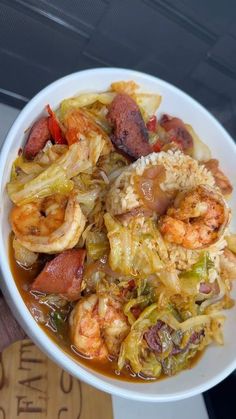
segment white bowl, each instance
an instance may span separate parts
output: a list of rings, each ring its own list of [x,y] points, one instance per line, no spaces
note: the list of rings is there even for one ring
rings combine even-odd
[[[14,315],[30,337],[46,354],[64,369],[76,377],[106,392],[127,398],[143,401],[158,402],[178,400],[192,396],[207,390],[221,381],[236,368],[236,338],[235,329],[236,307],[226,312],[227,318],[224,330],[225,345],[221,347],[213,346],[207,348],[203,356],[192,369],[184,371],[173,377],[150,383],[131,383],[102,375],[84,366],[65,353],[47,336],[34,320],[24,303],[14,281],[9,267],[8,250],[8,240],[10,229],[8,221],[8,215],[10,204],[5,187],[10,175],[11,165],[17,154],[19,148],[24,144],[25,138],[24,132],[40,115],[46,104],[50,103],[52,108],[56,108],[63,99],[85,91],[102,91],[107,89],[112,82],[122,80],[133,80],[138,83],[143,91],[155,92],[162,95],[162,102],[158,113],[165,112],[179,117],[191,124],[202,139],[210,146],[213,156],[219,159],[222,167],[236,187],[236,148],[230,136],[210,113],[189,96],[173,86],[159,79],[145,74],[130,70],[115,68],[101,68],[78,72],[65,77],[53,83],[44,89],[29,102],[18,117],[9,132],[2,149],[0,161],[1,206],[0,211],[0,250],[2,277],[1,287]],[[234,207],[236,203],[236,194],[234,193],[231,203]]]

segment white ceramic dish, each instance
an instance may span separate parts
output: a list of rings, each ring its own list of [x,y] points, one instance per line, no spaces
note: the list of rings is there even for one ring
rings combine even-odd
[[[8,215],[10,204],[6,193],[5,186],[9,178],[12,163],[24,141],[24,132],[40,115],[46,104],[50,102],[51,108],[56,108],[62,99],[72,96],[85,91],[99,91],[106,90],[113,81],[124,80],[133,80],[141,86],[142,91],[156,92],[162,95],[162,103],[159,109],[159,113],[165,112],[179,117],[191,124],[202,139],[210,146],[213,156],[219,159],[224,170],[236,187],[236,148],[230,136],[211,114],[193,99],[175,87],[163,81],[151,76],[130,70],[111,68],[99,68],[101,69],[86,70],[65,77],[53,83],[44,89],[31,100],[19,115],[9,132],[2,149],[0,161],[0,183],[1,187],[0,206],[0,250],[2,277],[1,287],[14,315],[31,338],[47,355],[68,372],[82,380],[104,391],[123,397],[142,401],[159,402],[177,400],[192,396],[207,390],[222,380],[236,368],[236,338],[235,329],[236,307],[226,312],[227,318],[225,326],[225,345],[221,347],[213,346],[208,348],[201,359],[191,370],[187,370],[171,378],[149,383],[132,383],[106,377],[85,367],[63,352],[42,330],[36,323],[26,307],[16,286],[9,267],[8,256],[8,238],[10,230],[8,219]],[[233,209],[236,203],[236,192],[230,201]]]

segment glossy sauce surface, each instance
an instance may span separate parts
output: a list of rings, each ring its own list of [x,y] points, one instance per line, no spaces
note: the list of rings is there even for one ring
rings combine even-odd
[[[13,238],[11,234],[9,241],[9,258],[11,270],[18,289],[27,307],[32,315],[39,325],[47,335],[49,337],[65,352],[73,358],[74,360],[95,371],[110,377],[132,382],[150,382],[151,379],[135,376],[128,368],[119,373],[117,371],[117,362],[114,360],[98,361],[90,359],[86,359],[83,355],[77,352],[70,342],[68,322],[65,322],[65,326],[60,334],[53,330],[50,324],[43,324],[39,322],[42,313],[45,318],[49,314],[50,308],[45,304],[40,303],[35,295],[30,292],[30,288],[33,281],[42,268],[46,260],[40,262],[34,269],[26,269],[20,266],[16,261],[14,257],[14,253],[12,243]],[[198,352],[192,360],[190,368],[192,368],[201,357],[203,352]],[[159,380],[169,377],[163,375],[157,379]]]

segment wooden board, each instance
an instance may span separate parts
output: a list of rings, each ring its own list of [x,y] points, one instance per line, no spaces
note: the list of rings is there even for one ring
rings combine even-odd
[[[12,343],[18,340],[26,338],[26,334],[25,333],[21,328],[13,316],[0,291],[0,353],[7,347]],[[1,282],[1,276],[0,278],[0,284]]]
[[[53,419],[113,419],[111,396],[97,390],[92,387],[77,380],[61,369],[46,357],[29,339],[24,339],[11,345],[0,354],[0,419],[14,419],[18,418],[27,419],[40,419],[44,418]]]

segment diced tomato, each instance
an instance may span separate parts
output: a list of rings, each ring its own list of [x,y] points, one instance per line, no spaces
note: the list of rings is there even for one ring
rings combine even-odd
[[[157,119],[155,115],[153,115],[153,117],[152,115],[146,124],[147,130],[150,132],[156,132],[157,126]]]
[[[162,147],[161,143],[157,140],[152,146],[153,152],[160,152]]]
[[[56,116],[54,112],[52,110],[48,104],[47,107],[47,111],[49,115],[48,120],[48,127],[52,137],[56,144],[67,144],[67,142],[65,138],[64,138],[60,127],[56,118]]]

